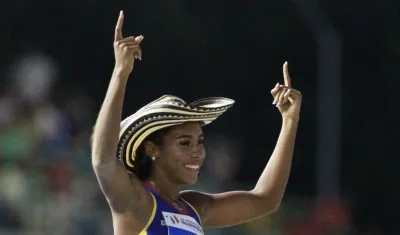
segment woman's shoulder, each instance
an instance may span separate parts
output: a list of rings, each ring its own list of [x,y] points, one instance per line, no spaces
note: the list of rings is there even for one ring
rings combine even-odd
[[[203,192],[192,190],[185,190],[180,193],[181,198],[194,207],[194,208],[200,217],[200,218],[203,222],[205,217],[208,205],[212,202],[213,198],[211,194],[208,194]]]

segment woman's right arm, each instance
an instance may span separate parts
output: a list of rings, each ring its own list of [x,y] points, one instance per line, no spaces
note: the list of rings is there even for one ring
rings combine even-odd
[[[102,191],[106,197],[109,204],[113,211],[117,213],[121,213],[130,210],[137,210],[136,206],[140,204],[139,201],[146,198],[144,189],[141,184],[140,180],[136,177],[128,174],[122,163],[118,161],[116,157],[123,103],[127,83],[129,76],[133,69],[135,56],[141,58],[140,43],[143,38],[143,36],[123,38],[122,31],[123,13],[121,12],[117,23],[114,44],[115,62],[115,66],[104,101],[100,110],[95,126],[92,139],[92,164]]]

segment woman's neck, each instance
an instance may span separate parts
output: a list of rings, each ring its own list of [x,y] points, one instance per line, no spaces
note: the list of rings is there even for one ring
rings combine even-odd
[[[170,181],[165,178],[167,177],[151,177],[148,179],[152,185],[158,192],[160,194],[165,197],[166,197],[171,200],[174,201],[178,200],[180,191],[180,185],[173,183]]]

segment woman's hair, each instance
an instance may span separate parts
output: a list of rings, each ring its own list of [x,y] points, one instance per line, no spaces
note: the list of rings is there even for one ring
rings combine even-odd
[[[164,128],[154,132],[147,137],[145,139],[140,145],[138,148],[136,153],[135,164],[133,171],[133,172],[141,181],[145,180],[149,178],[151,173],[153,161],[152,161],[151,157],[147,156],[145,149],[145,141],[149,141],[159,146],[163,144],[163,137],[167,134],[168,130],[168,128]]]

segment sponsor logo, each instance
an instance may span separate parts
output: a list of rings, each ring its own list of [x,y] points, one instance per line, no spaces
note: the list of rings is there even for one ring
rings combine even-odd
[[[204,233],[202,228],[196,220],[192,217],[185,215],[178,214],[167,212],[162,212],[164,219],[165,223],[168,227],[172,227],[190,232],[197,235],[203,235]]]

